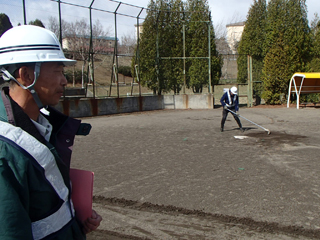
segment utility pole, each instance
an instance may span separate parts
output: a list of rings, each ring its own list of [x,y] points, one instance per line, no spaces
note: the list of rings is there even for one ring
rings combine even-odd
[[[26,11],[25,4],[25,0],[23,0],[23,7],[24,21],[24,25],[28,24],[26,22]]]

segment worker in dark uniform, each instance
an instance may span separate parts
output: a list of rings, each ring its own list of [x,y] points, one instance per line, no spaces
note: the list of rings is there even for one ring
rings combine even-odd
[[[237,93],[237,87],[234,86],[231,88],[226,92],[225,92],[220,100],[221,103],[223,107],[222,117],[221,124],[221,132],[225,131],[224,130],[224,125],[228,114],[230,109],[232,111],[231,113],[236,121],[241,131],[243,132],[245,130],[243,130],[241,122],[238,116],[239,106],[239,99]]]

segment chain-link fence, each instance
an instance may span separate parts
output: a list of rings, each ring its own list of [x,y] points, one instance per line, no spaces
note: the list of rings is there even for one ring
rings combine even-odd
[[[222,55],[223,61],[223,65],[222,70],[221,68],[222,74],[220,80],[220,84],[237,83],[237,72],[238,74],[237,67],[237,63],[238,55],[236,54],[224,54]]]
[[[234,85],[238,87],[239,90],[240,104],[249,106],[258,105],[264,102],[261,98],[263,88],[263,84],[261,80],[261,62],[258,60],[249,56],[243,56],[246,62],[245,67],[242,71],[242,76],[240,73],[240,80],[238,74],[238,62],[239,54],[222,54],[223,60],[222,74],[219,83],[219,85],[215,86],[214,94],[215,100],[215,105],[220,105],[219,100],[223,93],[224,89],[229,88]],[[251,85],[247,84],[251,82]]]
[[[67,71],[74,71],[82,73],[82,69],[84,69],[84,77],[89,76],[89,78],[84,81],[89,83],[84,85],[87,91],[87,97],[121,97],[143,95],[149,95],[153,94],[152,90],[141,86],[131,77],[120,74],[116,75],[114,65],[114,55],[98,55],[95,57],[94,68],[94,74],[95,84],[93,85],[89,74],[87,74],[88,66],[87,62],[79,61],[75,67],[69,67]],[[219,105],[219,100],[222,95],[225,88],[229,88],[234,85],[238,86],[239,90],[240,102],[243,105],[249,105],[250,97],[252,97],[248,93],[250,90],[247,82],[240,84],[237,81],[238,69],[237,60],[239,55],[233,54],[222,55],[223,59],[222,75],[218,85],[214,86],[213,91],[216,106]],[[257,105],[261,103],[262,84],[261,81],[256,81],[258,76],[254,73],[252,77],[253,85],[252,105]],[[125,67],[131,69],[132,56],[117,56],[118,68]],[[81,80],[78,79],[75,85],[73,85],[71,80],[69,80],[69,85],[80,88],[82,87]],[[203,93],[208,93],[209,91],[208,87],[203,87]],[[187,89],[185,94],[193,94],[192,89]],[[165,94],[174,94],[172,91]],[[255,63],[254,59],[252,65],[255,66]]]

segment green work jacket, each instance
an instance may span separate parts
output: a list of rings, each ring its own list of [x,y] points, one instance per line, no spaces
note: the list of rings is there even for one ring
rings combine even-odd
[[[46,141],[40,134],[30,119],[23,111],[8,95],[8,90],[1,91],[0,104],[0,216],[0,240],[24,240],[43,239],[66,240],[82,240],[86,239],[76,218],[72,203],[70,200],[71,192],[69,173],[72,146],[75,135],[80,129],[85,136],[91,127],[81,125],[79,120],[72,119],[50,108],[50,115],[48,119],[53,126],[50,142]]]

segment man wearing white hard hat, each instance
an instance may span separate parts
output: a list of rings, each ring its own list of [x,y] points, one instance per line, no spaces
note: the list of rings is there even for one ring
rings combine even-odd
[[[234,86],[232,87],[224,93],[220,100],[221,103],[223,107],[222,118],[221,123],[221,127],[220,131],[223,132],[224,130],[224,125],[228,114],[230,109],[232,111],[231,113],[236,121],[241,131],[243,132],[245,130],[243,130],[241,122],[237,114],[237,113],[239,110],[239,103],[237,91],[237,87]]]
[[[73,119],[55,110],[52,106],[56,105],[63,94],[67,81],[64,75],[64,66],[73,65],[76,61],[65,58],[58,40],[52,32],[43,28],[28,25],[11,28],[0,37],[0,68],[4,80],[9,82],[9,87],[4,87],[1,92],[0,103],[0,213],[0,239],[12,240],[17,239],[31,240],[44,239],[67,240],[81,240],[86,239],[86,233],[95,230],[103,218],[92,209],[92,216],[81,223],[75,216],[75,212],[71,198],[72,189],[69,176],[71,154],[75,135],[88,135],[92,126],[83,123],[79,120]]]

